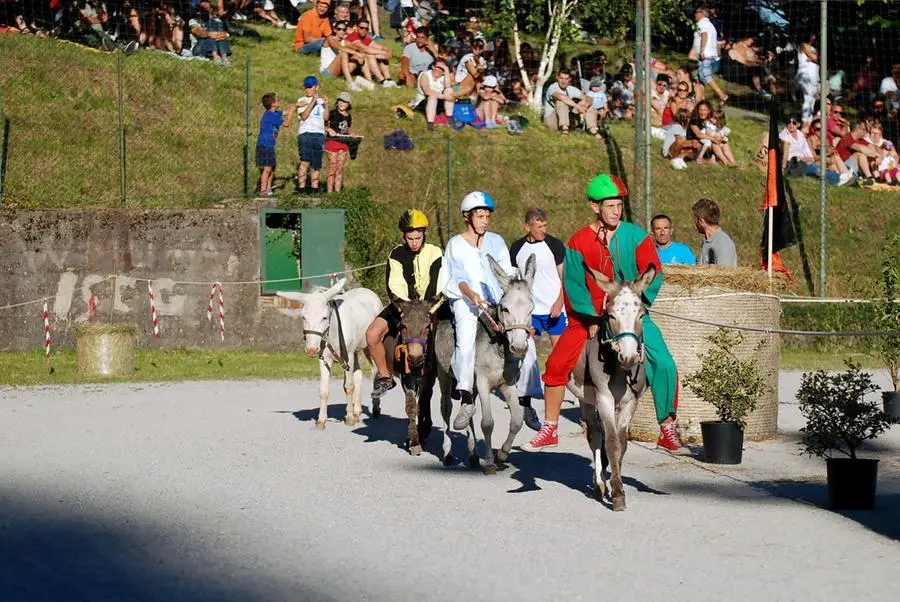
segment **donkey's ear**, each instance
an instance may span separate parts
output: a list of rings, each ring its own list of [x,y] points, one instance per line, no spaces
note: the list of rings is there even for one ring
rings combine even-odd
[[[492,256],[488,255],[488,260],[492,271],[499,283],[504,292],[508,287],[510,280],[509,276],[502,267]]]
[[[604,292],[609,293],[613,292],[618,285],[617,283],[611,280],[604,274],[592,268],[588,267],[589,271],[598,285]]]
[[[289,300],[299,304],[301,306],[305,304],[307,300],[308,294],[306,293],[287,291],[276,291],[276,295],[277,297]]]
[[[393,301],[394,304],[400,312],[402,317],[406,312],[406,307],[408,302],[401,299],[397,299]]]
[[[439,296],[426,299],[426,303],[429,305],[428,313],[432,315],[438,310],[444,301],[443,297],[439,295]]]
[[[534,280],[536,269],[536,254],[531,254],[526,261],[524,274],[524,278],[528,286],[529,290],[533,289]]]
[[[324,292],[325,298],[327,300],[329,300],[341,292],[346,283],[346,278],[341,278],[332,286]]]
[[[635,292],[639,295],[650,286],[658,273],[654,265],[650,265],[647,269],[633,285]]]

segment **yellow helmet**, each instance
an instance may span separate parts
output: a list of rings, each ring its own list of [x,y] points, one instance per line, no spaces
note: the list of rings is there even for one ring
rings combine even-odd
[[[398,226],[400,230],[404,232],[419,229],[427,229],[429,225],[428,217],[421,211],[416,209],[411,209],[406,211],[401,215]]]

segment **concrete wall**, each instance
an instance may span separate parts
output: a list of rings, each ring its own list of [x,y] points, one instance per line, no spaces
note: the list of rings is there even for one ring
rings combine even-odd
[[[264,349],[298,348],[302,341],[302,322],[284,315],[272,306],[272,297],[261,297],[258,285],[223,285],[227,329],[224,345],[206,315],[212,281],[252,281],[260,279],[259,226],[257,210],[128,211],[86,211],[74,210],[2,211],[0,222],[0,308],[48,296],[55,348],[74,346],[74,326],[88,320],[88,301],[92,291],[98,303],[96,321],[130,323],[140,328],[139,345],[167,347],[254,347]],[[41,302],[0,310],[0,350],[38,349],[43,343]],[[160,340],[152,336],[147,283],[136,279],[153,278],[162,332]]]

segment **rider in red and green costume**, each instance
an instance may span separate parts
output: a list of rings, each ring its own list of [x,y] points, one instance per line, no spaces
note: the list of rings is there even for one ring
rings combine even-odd
[[[605,307],[605,295],[585,272],[585,266],[598,270],[619,282],[634,281],[652,264],[658,272],[656,279],[643,293],[644,306],[650,308],[662,285],[662,267],[652,238],[640,227],[622,220],[623,202],[628,190],[618,177],[601,173],[588,184],[587,193],[595,221],[578,231],[567,244],[563,283],[567,309],[573,329],[568,338],[569,328],[563,335],[549,358],[544,376],[546,425],[524,449],[535,451],[556,445],[558,438],[556,428],[562,396],[556,401],[555,389],[562,391],[586,341],[592,325],[598,324]],[[671,453],[685,454],[690,452],[680,443],[675,427],[678,390],[678,377],[675,363],[660,331],[647,312],[643,317],[643,340],[646,352],[646,370],[661,431],[657,446]]]

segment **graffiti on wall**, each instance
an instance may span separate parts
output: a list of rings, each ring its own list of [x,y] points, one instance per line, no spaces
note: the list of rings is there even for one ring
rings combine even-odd
[[[113,311],[117,313],[148,312],[149,302],[146,281],[123,276],[113,278],[98,274],[81,275],[71,271],[65,271],[59,277],[52,312],[60,319],[69,319],[77,322],[86,321],[88,316],[88,305],[92,290],[100,308],[107,312],[111,300]],[[169,278],[154,279],[157,309],[160,315],[169,316],[180,316],[184,314],[188,296],[182,291],[184,287]]]

